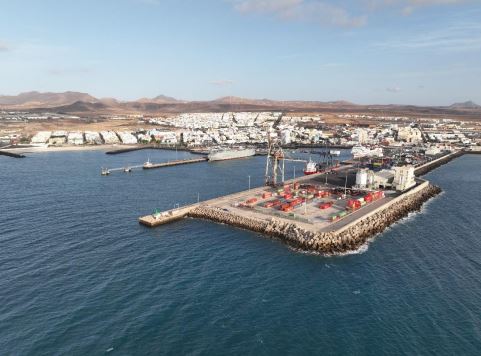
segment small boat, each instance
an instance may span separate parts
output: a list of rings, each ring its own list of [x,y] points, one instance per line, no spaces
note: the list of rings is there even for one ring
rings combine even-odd
[[[124,172],[129,173],[133,170],[129,167],[125,167],[124,170]]]
[[[335,156],[339,156],[341,154],[340,150],[330,150],[330,155]]]
[[[110,174],[110,171],[107,169],[102,168],[101,173],[102,176],[106,176]]]
[[[146,161],[143,165],[144,168],[152,167],[154,165],[150,162],[150,158],[148,158],[147,163]]]
[[[318,168],[316,163],[310,159],[308,163],[307,162],[306,167],[304,171],[304,175],[309,175],[314,174],[318,172]]]

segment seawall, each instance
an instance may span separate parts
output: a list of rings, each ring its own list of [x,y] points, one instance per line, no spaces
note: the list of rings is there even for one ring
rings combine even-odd
[[[330,255],[356,250],[365,243],[371,237],[383,231],[393,223],[406,216],[411,212],[419,210],[423,203],[441,192],[441,189],[427,182],[423,182],[418,186],[377,209],[369,214],[362,217],[340,229],[330,232],[317,232],[306,230],[293,223],[288,223],[272,218],[268,221],[236,215],[218,208],[205,205],[200,205],[189,212],[187,216],[209,220],[257,232],[277,238],[293,248],[303,251],[320,253]]]
[[[151,149],[181,151],[190,151],[190,150],[183,146],[167,146],[148,144],[146,145],[139,145],[122,148],[117,149],[105,152],[105,153],[109,155],[113,155],[125,153],[142,150]]]
[[[6,151],[0,150],[0,155],[2,155],[14,158],[25,158],[25,155],[21,154],[14,153]]]
[[[415,175],[418,176],[422,176],[439,167],[450,162],[451,161],[469,152],[466,152],[461,150],[449,154],[435,160],[427,163],[416,168],[415,169]]]

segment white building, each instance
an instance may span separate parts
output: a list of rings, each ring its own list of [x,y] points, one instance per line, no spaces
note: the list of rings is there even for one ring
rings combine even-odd
[[[408,143],[418,143],[422,142],[422,135],[421,131],[417,128],[413,128],[409,126],[405,127],[399,127],[398,132],[398,140],[400,140],[404,141]]]
[[[84,143],[84,138],[82,133],[80,132],[70,132],[67,137],[68,144],[75,145],[83,145]]]
[[[380,171],[375,173],[374,172],[373,181],[374,179],[373,186],[376,189],[383,189],[391,187],[394,177],[394,172],[395,171],[391,170],[384,169]]]
[[[410,165],[402,166],[394,167],[394,176],[393,185],[397,191],[403,191],[408,189],[416,185],[414,171],[414,166]]]
[[[119,139],[115,132],[111,131],[101,131],[100,134],[106,145],[107,144],[114,144],[119,143]]]
[[[51,131],[40,131],[32,137],[31,142],[33,144],[43,144],[47,143],[51,136]]]
[[[122,143],[127,144],[136,144],[137,142],[137,138],[129,132],[125,132],[125,131],[123,132],[117,132],[117,134],[122,142]]]
[[[368,133],[365,129],[360,128],[356,130],[356,134],[358,139],[358,141],[360,144],[364,144],[367,143],[368,139],[369,138]]]
[[[85,134],[85,141],[87,144],[91,144],[96,145],[102,144],[102,140],[98,132],[86,131]]]

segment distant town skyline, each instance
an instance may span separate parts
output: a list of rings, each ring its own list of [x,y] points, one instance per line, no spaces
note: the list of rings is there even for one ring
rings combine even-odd
[[[228,0],[184,1],[162,0],[46,1],[20,0],[15,2],[3,1],[0,22],[0,95],[13,95],[28,91],[82,91],[97,97],[113,97],[123,100],[133,100],[162,94],[185,100],[210,100],[225,96],[280,100],[348,101],[359,104],[391,104],[444,105],[471,100],[481,104],[481,2],[477,0],[347,0],[343,1],[293,0]]]

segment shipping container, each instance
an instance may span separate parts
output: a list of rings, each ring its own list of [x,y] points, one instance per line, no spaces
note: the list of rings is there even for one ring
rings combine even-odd
[[[262,198],[265,199],[272,197],[272,193],[270,192],[266,192],[262,194]]]
[[[326,202],[328,203],[321,203],[319,207],[322,210],[331,208],[333,204],[330,202]]]

